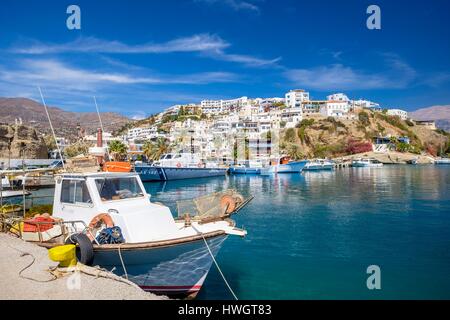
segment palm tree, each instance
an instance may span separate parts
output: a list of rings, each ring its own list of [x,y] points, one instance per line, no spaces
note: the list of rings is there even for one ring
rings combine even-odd
[[[142,149],[143,153],[147,159],[151,159],[152,158],[153,150],[154,152],[154,147],[153,143],[149,140],[144,142]]]
[[[167,139],[163,138],[158,138],[154,146],[152,158],[153,160],[157,160],[160,159],[161,156],[166,153],[169,152],[170,148]]]
[[[118,140],[113,140],[109,145],[109,150],[111,155],[114,160],[116,160],[116,158],[123,158],[127,153],[127,146],[122,142]]]
[[[159,160],[162,155],[170,151],[170,147],[166,138],[158,138],[156,142],[146,141],[143,147],[143,152],[146,157],[151,160]]]

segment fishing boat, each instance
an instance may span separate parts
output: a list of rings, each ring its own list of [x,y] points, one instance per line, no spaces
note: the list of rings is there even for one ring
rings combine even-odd
[[[307,160],[297,161],[291,161],[289,157],[281,157],[280,159],[276,159],[271,161],[271,165],[262,169],[260,174],[263,175],[269,175],[281,173],[300,173],[304,168],[308,162]]]
[[[170,153],[162,155],[158,161],[152,164],[137,164],[134,168],[135,172],[139,174],[143,182],[150,181],[163,181],[196,178],[202,178],[220,176],[225,176],[228,168],[223,168],[210,163],[208,164],[204,163],[197,155],[189,153]]]
[[[356,159],[352,161],[352,167],[382,167],[383,165],[384,164],[375,159],[371,158],[359,158],[361,159]]]
[[[316,159],[307,163],[303,169],[303,171],[312,171],[329,170],[333,170],[334,168],[334,162],[331,161],[326,159]]]
[[[31,207],[31,199],[30,197],[31,193],[27,191],[19,190],[0,190],[0,213],[14,213],[23,211],[23,207],[25,206],[25,211]]]
[[[436,159],[434,162],[434,164],[439,165],[449,165],[450,163],[450,158],[439,158],[441,159]]]
[[[23,231],[19,229],[22,238],[47,248],[52,248],[67,243],[77,244],[79,249],[78,258],[84,264],[98,266],[112,271],[117,275],[125,277],[147,291],[172,296],[195,296],[201,288],[212,264],[222,245],[229,235],[246,236],[246,230],[237,228],[230,216],[244,206],[250,199],[244,200],[242,196],[231,190],[194,200],[178,212],[179,218],[174,218],[169,208],[159,203],[151,202],[140,178],[136,173],[122,173],[100,172],[101,173],[65,174],[57,176],[52,217],[38,217],[43,220],[23,220]],[[32,225],[40,225],[39,236],[35,234],[37,229]],[[53,225],[49,227],[49,219],[54,219]]]
[[[248,160],[235,166],[231,166],[229,170],[230,174],[260,174],[263,167],[263,165],[261,161],[253,160]]]

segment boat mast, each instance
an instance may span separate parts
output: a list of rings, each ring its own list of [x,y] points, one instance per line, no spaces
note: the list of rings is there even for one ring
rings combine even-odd
[[[101,117],[98,106],[97,101],[95,96],[93,96],[94,101],[97,113],[99,119],[100,125],[102,132],[103,133],[105,132],[103,127],[103,123],[102,122]],[[107,153],[108,160],[110,160],[110,157],[108,145],[107,145],[106,149],[106,153]]]
[[[65,166],[64,159],[62,155],[61,150],[58,143],[54,130],[51,119],[50,118],[46,103],[45,102],[40,86],[38,86],[38,88],[41,98],[42,102],[44,106],[47,117],[49,121],[50,126],[55,143],[62,163],[62,166],[64,170],[66,169]]]

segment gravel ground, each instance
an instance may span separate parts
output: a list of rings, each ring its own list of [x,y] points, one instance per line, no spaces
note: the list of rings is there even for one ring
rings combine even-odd
[[[56,278],[49,269],[57,266],[57,263],[51,261],[48,257],[47,250],[38,246],[4,234],[0,234],[0,299],[34,299],[41,300],[45,299],[100,300],[163,300],[168,298],[158,296],[145,292],[136,286],[115,280],[88,275],[82,272],[72,273]],[[83,267],[89,272],[97,272],[96,268]],[[25,252],[32,255],[23,255]],[[26,267],[32,263],[31,267]]]

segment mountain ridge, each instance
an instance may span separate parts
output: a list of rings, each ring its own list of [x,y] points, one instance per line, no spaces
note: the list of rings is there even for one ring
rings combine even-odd
[[[21,119],[24,124],[32,127],[43,133],[50,133],[50,128],[43,104],[34,100],[26,98],[4,98],[0,97],[0,122],[10,124],[14,123],[16,119]],[[97,113],[95,112],[78,112],[66,111],[59,107],[49,106],[48,111],[57,135],[67,137],[75,137],[78,133],[78,123],[88,134],[94,132],[100,126]],[[133,122],[133,120],[121,114],[112,112],[102,112],[101,116],[105,131],[111,131],[128,123]]]
[[[411,118],[415,120],[432,120],[436,121],[437,127],[443,130],[450,132],[450,105],[436,105],[433,106],[421,108],[409,113]]]

